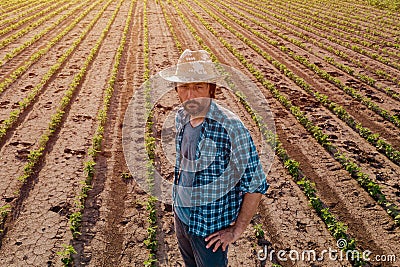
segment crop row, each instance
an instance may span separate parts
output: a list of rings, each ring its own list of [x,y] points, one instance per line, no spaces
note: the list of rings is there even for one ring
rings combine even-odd
[[[21,3],[22,3],[26,4],[27,2],[27,0],[23,0],[19,1],[15,0],[8,0],[10,1],[4,0],[0,0],[0,3],[5,5],[6,7]]]
[[[120,42],[114,60],[113,68],[107,83],[107,87],[103,96],[103,103],[102,108],[98,111],[97,118],[98,125],[95,133],[92,139],[92,145],[88,152],[90,158],[85,161],[84,165],[85,179],[81,182],[82,188],[81,186],[80,194],[76,196],[75,207],[75,212],[70,217],[70,229],[72,232],[74,238],[80,235],[80,228],[85,202],[89,192],[92,188],[92,181],[95,175],[95,169],[97,153],[101,151],[105,124],[106,124],[108,111],[110,105],[110,101],[113,95],[115,83],[122,56],[124,52],[127,35],[132,17],[132,13],[135,1],[135,0],[131,2]],[[61,261],[67,266],[72,263],[72,254],[76,253],[72,246],[65,246],[63,251],[58,252],[58,254],[62,255]],[[121,0],[117,7],[115,12],[109,23],[103,31],[102,35],[106,36],[116,15],[122,4],[123,0]]]
[[[21,114],[30,106],[37,96],[43,89],[48,82],[53,76],[61,67],[62,65],[77,47],[85,37],[100,17],[106,8],[111,2],[110,0],[95,17],[74,42],[58,59],[56,63],[48,70],[41,80],[31,91],[25,98],[18,103],[18,108],[10,112],[9,117],[3,121],[0,125],[0,140],[5,136],[7,132],[18,120]],[[82,14],[78,17],[62,32],[52,40],[48,46],[37,52],[34,55],[40,56],[47,52],[50,48],[52,46],[65,35],[77,25],[81,19],[89,13],[96,6],[104,0],[99,0],[94,3]],[[32,64],[25,64],[26,67],[24,71],[29,67],[27,66]]]
[[[383,85],[377,84],[377,83],[375,79],[370,77],[367,75],[360,73],[362,72],[357,72],[352,68],[348,66],[341,63],[337,62],[331,57],[324,56],[324,60],[330,64],[343,71],[361,81],[371,86],[384,93],[395,100],[400,101],[400,93],[397,92],[389,87],[381,86]],[[381,72],[381,76],[385,74]],[[397,84],[400,85],[400,82]]]
[[[27,9],[33,6],[40,5],[42,5],[40,3],[48,1],[49,0],[33,0],[35,1],[31,1],[30,0],[28,5],[26,5],[27,1],[25,3],[22,1],[17,1],[16,4],[11,2],[11,1],[6,4],[2,5],[2,9],[0,11],[3,11],[0,16],[0,20],[3,20],[3,18],[11,16],[12,14],[16,14],[21,12],[22,10]]]
[[[0,239],[1,241],[4,230],[4,224],[8,215],[11,211],[11,206],[10,204],[6,204],[6,205],[0,207]]]
[[[262,119],[251,107],[248,103],[244,94],[237,90],[236,96],[259,128],[261,132],[266,138],[268,144],[272,147],[282,163],[297,184],[298,184],[309,200],[311,205],[317,212],[317,213],[327,226],[329,231],[336,240],[343,238],[343,239],[347,240],[347,246],[342,249],[344,250],[354,250],[356,246],[355,240],[346,234],[347,228],[332,215],[326,206],[317,195],[315,185],[308,180],[300,170],[300,163],[290,158],[276,134],[266,130],[267,128],[262,123]],[[202,47],[211,53],[210,47],[206,46],[193,27],[173,0],[171,0],[178,14],[182,19],[185,24]],[[206,28],[216,35],[218,39],[222,42],[227,49],[231,52],[237,50],[231,50],[232,48],[221,36],[217,34],[215,30],[196,12],[185,2],[185,3],[192,12],[203,24]],[[251,66],[242,55],[239,59],[246,67]],[[354,265],[358,266],[362,264],[362,262],[358,262]]]
[[[366,31],[374,35],[380,35],[379,31],[373,29],[386,26],[384,27],[386,28],[381,30],[385,31],[390,28],[388,25],[392,25],[393,30],[397,30],[400,25],[396,20],[393,13],[383,12],[375,8],[371,8],[367,5],[358,5],[359,2],[355,3],[354,1],[353,3],[342,1],[337,3],[335,2],[324,1],[323,4],[315,2],[305,1],[291,1],[292,4],[302,5],[306,7],[315,12],[326,14],[329,16],[336,18],[338,23],[342,23],[351,27],[359,28],[361,23],[362,22],[366,23],[371,26],[372,30],[366,28]],[[352,22],[356,22],[355,24]]]
[[[336,7],[343,11],[345,15],[349,14],[350,15],[354,15],[353,13],[357,12],[360,16],[365,17],[366,21],[377,20],[377,21],[389,23],[395,26],[400,26],[399,20],[396,20],[396,13],[389,10],[385,10],[384,8],[378,8],[374,7],[373,2],[379,2],[375,0],[367,0],[366,2],[367,4],[356,1],[351,1],[347,0],[347,1],[340,3],[335,3],[331,2],[329,4]],[[382,3],[384,1],[378,1]],[[329,8],[328,4],[326,8]]]
[[[7,19],[1,20],[1,18],[4,16],[0,16],[0,21],[0,25],[5,25],[11,22],[13,22],[17,21],[21,19],[25,16],[41,8],[46,5],[48,5],[48,2],[44,2],[41,0],[37,1],[30,1],[29,7],[33,6],[33,8],[32,9],[24,8],[26,9],[22,12],[20,12],[15,16],[11,16],[11,14],[7,14],[9,15],[5,18]],[[11,13],[16,13],[16,10],[15,10]],[[39,3],[42,2],[44,3]]]
[[[310,19],[314,22],[318,22],[322,25],[331,26],[335,28],[339,29],[343,32],[346,32],[353,35],[348,35],[348,37],[353,38],[354,35],[368,39],[374,42],[382,42],[381,44],[384,46],[389,46],[397,48],[400,48],[400,45],[387,41],[391,37],[396,35],[396,30],[392,31],[387,26],[383,28],[377,29],[373,26],[363,26],[357,23],[347,22],[341,19],[337,19],[331,14],[337,14],[337,11],[323,12],[319,12],[316,15],[316,11],[310,11],[310,7],[306,4],[307,5],[302,5],[294,3],[291,7],[291,11],[296,14],[303,18]],[[278,7],[278,5],[280,9],[288,10],[280,3],[274,1],[274,6]],[[384,38],[384,40],[378,39],[378,37]],[[341,32],[337,32],[341,34]]]
[[[87,196],[88,191],[91,189],[91,183],[94,173],[94,168],[95,162],[92,160],[88,160],[85,164],[84,169],[86,173],[86,180],[81,182],[82,186],[80,194],[76,197],[75,206],[76,211],[70,215],[70,229],[74,238],[78,237],[81,233],[79,231],[81,221],[82,217],[82,211],[84,207],[84,202]],[[117,15],[124,0],[120,0],[118,4],[114,10],[106,26],[101,33],[101,34],[95,44],[92,48],[89,55],[85,61],[83,66],[80,71],[75,77],[76,81],[72,82],[77,86],[81,83],[84,76],[93,59],[95,58],[98,51],[103,41],[107,35]],[[100,129],[96,129],[96,133],[93,139],[92,147],[96,147],[94,149],[89,151],[89,155],[94,156],[98,151],[101,146],[102,136],[103,129],[104,125],[99,125]],[[102,117],[98,117],[98,119],[102,118],[104,120],[100,123],[105,123],[106,115],[105,113]],[[103,95],[107,96],[107,92]],[[111,0],[109,3],[113,2]],[[102,132],[97,132],[99,130]]]
[[[46,34],[57,27],[60,24],[66,19],[72,16],[74,13],[85,5],[86,6],[88,2],[89,1],[87,1],[83,2],[69,11],[69,12],[65,14],[56,21],[40,32],[34,35],[33,37],[6,54],[3,59],[0,60],[0,66],[4,65],[5,63],[13,58],[25,49],[32,45]],[[19,38],[21,36],[15,36],[15,38]],[[14,34],[13,36],[9,37],[10,38],[14,38]],[[1,45],[4,42],[0,42],[0,47]],[[8,38],[4,40],[5,42]]]
[[[295,106],[288,100],[280,94],[273,84],[265,80],[262,74],[251,65],[250,66],[250,71],[270,90],[275,94],[278,99],[299,121],[317,140],[334,158],[342,164],[343,168],[347,170],[374,199],[387,210],[388,213],[394,218],[397,223],[400,223],[400,218],[398,208],[393,204],[387,201],[385,195],[380,191],[380,187],[374,182],[364,173],[362,173],[359,167],[354,163],[349,160],[339,152],[337,148],[328,141],[328,136],[322,133],[322,131],[316,126],[301,112],[299,107]],[[332,109],[336,109],[339,114],[342,113],[346,118],[346,114],[344,109],[335,103],[328,100],[327,97],[321,94],[316,95],[321,99],[323,104],[331,106]],[[212,17],[227,29],[234,33],[233,28],[228,25],[225,21],[221,19],[196,0],[193,0]],[[254,45],[250,46],[249,43],[252,44],[251,40],[245,39],[241,34],[236,34],[237,37],[243,37],[241,39],[258,53],[263,52],[260,48]],[[360,127],[360,123],[355,125],[361,136],[371,133],[369,129]],[[279,63],[277,66],[282,72],[291,74],[284,65]],[[205,26],[207,28],[214,34],[217,32],[207,23],[203,20]],[[398,160],[399,153],[396,150],[394,155],[387,154],[393,156]],[[223,40],[225,46],[229,47],[229,43],[220,38],[221,42]],[[375,134],[368,137],[373,140],[378,135]],[[308,90],[309,94],[318,93],[311,90]],[[238,57],[243,57],[240,53],[236,51]],[[188,8],[193,12],[192,6]],[[388,152],[393,151],[391,147]],[[379,143],[385,142],[382,139]],[[349,117],[350,121],[353,118]],[[292,73],[289,77],[293,75]]]
[[[308,19],[303,19],[299,17],[295,18],[294,19],[294,15],[289,12],[285,11],[280,11],[273,8],[269,8],[273,11],[265,10],[263,7],[262,9],[257,2],[258,7],[255,7],[259,10],[272,16],[281,21],[291,24],[318,35],[347,48],[352,50],[357,53],[361,54],[375,60],[379,61],[384,64],[392,67],[400,71],[400,64],[395,61],[392,61],[386,57],[383,57],[379,54],[370,52],[356,45],[346,42],[342,41],[334,36],[323,33],[329,29],[322,27],[316,23],[313,22]],[[249,0],[252,1],[254,4],[254,0]],[[384,38],[389,38],[387,37],[381,37]],[[273,13],[272,11],[277,12]],[[310,27],[306,25],[312,26]]]
[[[356,35],[357,31],[352,31],[343,26],[333,24],[325,25],[321,23],[325,20],[315,18],[312,20],[311,16],[304,15],[300,10],[298,16],[294,15],[295,11],[291,10],[290,12],[281,10],[271,9],[280,14],[280,17],[291,18],[293,20],[287,19],[286,22],[290,22],[294,21],[300,25],[308,25],[312,27],[307,27],[312,33],[318,33],[322,37],[354,51],[355,52],[379,61],[396,69],[400,69],[400,65],[394,61],[390,60],[388,57],[392,58],[393,57],[398,58],[400,54],[396,52],[385,49],[379,49],[392,44],[387,42],[379,45],[380,41],[374,41],[370,42],[361,40],[357,37],[353,37],[352,35]],[[360,46],[353,44],[356,43],[375,51],[373,52],[367,50]],[[393,44],[393,48],[400,48],[400,44]],[[337,29],[332,30],[331,27],[336,27],[342,31],[335,30]],[[381,38],[387,39],[392,36],[382,36]],[[386,58],[382,56],[381,53],[386,54]],[[343,32],[349,32],[349,34],[344,34]],[[331,35],[326,34],[328,31]]]
[[[0,241],[2,240],[5,233],[4,228],[4,227],[6,223],[7,218],[9,214],[12,210],[12,208],[10,204],[6,204],[2,206],[0,206]]]
[[[56,113],[52,117],[47,130],[41,137],[39,143],[39,148],[31,151],[28,157],[28,161],[24,168],[24,174],[19,177],[19,181],[25,182],[33,173],[37,164],[42,156],[43,157],[48,141],[59,128],[61,126],[62,122],[65,117],[66,111],[70,106],[72,104],[71,101],[79,86],[82,82],[85,75],[91,63],[95,57],[97,52],[107,33],[123,0],[121,0],[115,11],[109,21],[106,27],[101,34],[93,47],[90,52],[78,73],[74,77],[72,81],[60,102]],[[76,223],[71,223],[74,222],[75,215],[74,213],[70,215],[71,229],[75,229]],[[79,233],[73,231],[73,235],[75,236]],[[99,13],[99,15],[103,13],[105,8]],[[108,4],[112,2],[112,0],[107,3]]]
[[[20,7],[25,5],[30,2],[26,0],[16,1],[18,0],[8,0],[10,1],[5,0],[1,0],[0,3],[4,5],[4,10],[0,10],[3,12],[2,13],[13,9],[13,7],[16,8],[20,8]]]
[[[243,55],[223,38],[219,36],[215,29],[198,14],[193,9],[190,5],[185,2],[188,7],[192,12],[202,23],[208,30],[214,34],[233,55],[239,59],[242,63],[266,89],[268,89],[277,100],[290,112],[295,116],[298,121],[316,140],[316,141],[330,153],[334,159],[338,161],[342,166],[360,185],[367,192],[386,210],[389,215],[393,217],[396,223],[400,225],[400,213],[396,205],[388,201],[377,183],[370,179],[368,175],[362,172],[359,166],[344,155],[333,145],[329,141],[329,136],[323,133],[319,127],[313,124],[298,107],[294,105],[276,89],[275,85],[266,79],[263,74],[247,61]],[[193,0],[211,16],[221,24],[230,28],[223,20],[218,18],[215,14],[211,12],[196,0]]]
[[[384,54],[388,57],[393,57],[397,58],[400,57],[400,52],[394,51],[400,49],[400,44],[388,41],[389,37],[387,36],[381,37],[385,39],[374,40],[363,38],[359,36],[356,36],[354,32],[349,32],[348,28],[344,26],[332,24],[327,24],[325,17],[324,19],[316,19],[317,22],[309,22],[309,26],[310,25],[322,31],[332,33],[329,36],[325,34],[321,36],[342,46],[346,47],[364,55],[374,58],[378,58],[379,54]],[[300,9],[297,14],[298,15],[297,20],[306,21],[311,19],[313,15],[304,15],[306,11],[304,9]],[[364,49],[367,48],[372,50],[375,52],[370,52]],[[395,36],[396,34],[392,32],[391,36]],[[355,44],[363,46],[364,48],[357,46]],[[389,50],[388,47],[394,48]],[[359,33],[360,36],[363,33]],[[333,29],[331,28],[337,26]],[[384,63],[386,64],[386,60]]]
[[[245,11],[286,31],[302,39],[336,55],[347,61],[352,63],[359,67],[361,67],[374,73],[379,77],[386,80],[400,85],[400,81],[397,77],[393,77],[381,69],[373,68],[366,64],[362,64],[359,60],[354,58],[342,51],[311,37],[310,36],[277,21],[270,19],[266,16],[244,7],[240,7]],[[354,72],[354,70],[347,66],[328,60],[328,63],[334,65],[347,73],[387,94],[391,97],[398,99],[398,94],[389,88],[382,88],[382,86],[377,85],[374,79],[364,74]],[[259,26],[271,32],[285,40],[288,41],[305,50],[307,49],[305,44],[300,41],[283,34],[282,31],[275,30],[258,20],[252,18],[237,10],[235,12],[255,23]],[[308,53],[317,54],[312,49],[308,49]],[[228,9],[234,10],[232,6],[227,6]],[[308,30],[308,27],[303,25],[304,29]],[[252,4],[248,4],[256,8],[258,7]]]
[[[307,8],[313,13],[324,14],[326,18],[335,18],[335,21],[345,26],[352,27],[358,29],[364,29],[361,27],[365,27],[366,32],[372,32],[376,34],[375,29],[382,28],[383,31],[390,30],[396,30],[400,25],[394,21],[394,16],[387,18],[386,19],[384,14],[378,15],[372,12],[376,10],[370,10],[364,13],[366,9],[365,5],[361,8],[359,8],[354,5],[350,6],[346,6],[347,3],[342,2],[338,4],[331,2],[327,3],[327,2],[323,5],[311,2],[292,1],[291,4],[300,6],[302,5]]]
[[[381,9],[387,9],[393,11],[399,11],[400,9],[400,2],[396,0],[395,1],[391,0],[367,0],[367,2],[371,5],[375,6]]]
[[[143,242],[149,250],[148,258],[143,262],[144,266],[148,266],[155,267],[157,262],[156,254],[158,245],[157,236],[157,215],[156,204],[158,200],[153,194],[154,184],[154,177],[155,169],[154,171],[155,149],[155,138],[153,135],[153,117],[151,95],[151,87],[149,83],[150,74],[149,63],[149,34],[147,10],[147,0],[143,0],[143,27],[144,39],[143,43],[144,49],[144,74],[143,79],[145,83],[144,95],[145,97],[145,117],[146,121],[145,138],[145,145],[148,156],[146,166],[146,176],[147,186],[149,190],[149,195],[146,204],[146,209],[149,213],[147,220],[149,224],[147,230],[147,237]]]
[[[314,90],[312,86],[304,81],[304,80],[292,72],[282,63],[276,60],[263,49],[250,40],[234,30],[234,29],[224,22],[214,14],[209,14],[227,29],[236,35],[236,36],[278,69],[282,73],[296,83],[300,87],[306,91],[309,95],[313,97],[348,125],[362,137],[373,145],[382,153],[395,163],[395,164],[400,165],[400,152],[393,148],[390,144],[379,138],[379,135],[374,133],[369,129],[365,127],[347,112],[343,107],[331,100],[325,95]],[[221,12],[235,22],[258,36],[261,34],[249,26],[242,21],[235,18],[221,9],[217,9]],[[211,5],[215,6],[215,2],[206,1]],[[223,4],[220,0],[215,0],[222,4]]]
[[[70,107],[72,98],[74,94],[81,82],[86,72],[88,67],[95,55],[98,49],[99,45],[104,38],[103,34],[99,39],[95,46],[91,51],[84,64],[80,70],[75,76],[72,82],[65,93],[59,104],[56,112],[52,116],[47,129],[42,135],[39,140],[38,148],[30,151],[27,161],[23,169],[23,173],[18,179],[21,183],[26,183],[29,178],[35,173],[35,169],[40,160],[43,158],[46,148],[50,139],[56,132],[60,127],[65,116],[65,111]],[[96,22],[101,15],[104,11],[106,7],[104,7],[96,17],[93,21]],[[87,34],[84,31],[81,36],[82,38]],[[107,5],[113,1],[110,0]],[[90,27],[86,29],[92,29]]]
[[[75,0],[66,4],[42,17],[38,20],[28,25],[24,28],[18,31],[0,42],[0,49],[6,46],[17,39],[30,32],[39,26],[45,23],[47,24],[49,20],[50,19],[60,13],[67,9],[72,5],[79,1]],[[13,52],[9,53],[5,56],[6,61],[7,60],[11,59],[13,53],[15,55],[14,48]],[[32,39],[39,39],[39,38],[35,36],[40,36],[40,34],[36,34]],[[0,65],[4,65],[4,60],[0,61]],[[58,20],[60,24],[62,20]],[[65,20],[65,14],[63,17]]]
[[[281,49],[282,51],[287,52],[287,48],[285,46],[281,45],[276,41],[271,39],[257,31],[252,28],[241,20],[239,20],[234,17],[221,9],[218,10],[241,26],[246,29],[250,31],[257,36],[261,38],[271,44]],[[331,76],[327,73],[321,70],[314,64],[309,63],[304,57],[296,55],[292,52],[289,52],[289,56],[290,55],[308,67],[321,74],[327,78],[332,81],[337,81],[341,84],[338,80]],[[264,51],[253,44],[250,46],[257,51],[267,59],[271,62],[273,62],[271,57]],[[345,89],[358,98],[362,97],[352,88],[342,85]],[[234,33],[246,43],[252,42],[240,34],[238,34]],[[384,109],[381,113],[389,117],[388,113]],[[246,15],[240,12],[241,17],[249,18]],[[235,11],[234,9],[219,1],[223,5]],[[396,122],[397,117],[393,115],[394,122]],[[369,99],[364,98],[367,100]]]
[[[338,9],[330,9],[330,11],[325,12],[321,11],[321,15],[318,13],[318,18],[313,18],[314,22],[318,20],[321,21],[319,17],[326,17],[329,22],[337,28],[341,29],[341,30],[353,33],[356,36],[363,37],[372,41],[380,42],[380,38],[387,37],[386,31],[387,29],[380,31],[375,30],[374,27],[370,27],[366,26],[364,27],[359,23],[355,23],[343,21],[339,20],[341,19],[336,19],[334,15],[329,17],[329,13],[333,13],[335,14],[339,13]],[[277,6],[282,7],[280,8],[286,10],[288,9],[275,1],[269,7],[274,9],[278,8]],[[296,13],[300,14],[297,9],[302,9],[301,4],[294,4],[294,8]],[[264,1],[261,1],[262,8],[268,5],[268,3]],[[315,14],[316,10],[308,10],[307,14]],[[304,3],[305,8],[309,6],[308,3]],[[329,25],[325,22],[320,22],[324,25]],[[249,0],[249,2],[256,3],[252,0]],[[348,29],[345,29],[345,25],[347,25]],[[335,12],[332,11],[335,10]]]
[[[368,65],[369,61],[364,64],[360,62],[360,60],[353,57],[343,51],[309,36],[281,23],[281,22],[270,19],[266,16],[260,13],[255,12],[252,10],[244,7],[240,7],[245,11],[284,30],[289,32],[300,38],[313,44],[340,57],[345,60],[350,62],[375,74],[379,77],[386,80],[400,85],[400,79],[397,77],[393,77],[385,71],[381,69],[377,69]],[[246,17],[253,22],[267,30],[277,35],[283,39],[288,41],[306,50],[306,47],[304,43],[298,40],[291,38],[284,34],[280,31],[272,29],[265,24],[257,20],[250,18],[240,11],[236,11]],[[303,27],[304,30],[311,31],[308,27],[296,22],[292,24],[298,27]],[[260,11],[264,11],[258,7],[258,5],[249,3],[248,5]],[[365,75],[364,81],[366,81],[370,84],[372,83],[371,78]],[[308,52],[315,54],[310,48]],[[238,1],[243,2],[242,0]]]
[[[387,6],[379,6],[379,4],[381,4],[385,5],[389,3],[389,5],[391,4],[395,4],[398,6],[399,4],[397,0],[394,1],[388,0],[379,1],[375,0],[367,0],[368,5],[362,4],[358,1],[347,0],[344,5],[349,8],[353,6],[356,7],[356,10],[367,17],[368,17],[368,13],[371,14],[373,19],[386,20],[390,20],[394,26],[395,25],[400,26],[400,24],[398,20],[396,20],[396,16],[398,19],[398,13],[394,12]]]
[[[173,25],[169,16],[166,10],[164,4],[163,6],[162,0],[160,3],[163,14],[166,22],[168,26],[170,32],[173,37],[175,44],[176,47],[180,55],[183,51],[182,45],[180,42],[173,27]]]
[[[246,110],[252,117],[253,120],[266,138],[268,144],[274,151],[295,182],[299,185],[301,189],[306,196],[310,204],[314,209],[325,224],[331,235],[337,240],[341,239],[346,241],[346,246],[340,249],[344,251],[356,251],[356,240],[347,234],[347,228],[344,223],[339,221],[330,211],[326,204],[318,197],[315,183],[311,182],[303,173],[300,167],[300,163],[295,160],[290,158],[279,139],[277,135],[270,131],[265,131],[266,127],[263,123],[259,116],[251,107],[246,100],[246,96],[238,92],[236,94],[242,104]],[[361,260],[356,260],[353,265],[356,266],[363,266],[364,262]]]
[[[52,48],[56,44],[81,21],[96,5],[92,5],[79,16],[72,22],[60,33],[55,37],[51,39],[45,47],[37,51],[24,61],[21,66],[16,69],[6,78],[0,83],[0,94],[5,90],[24,73],[31,66],[36,62]],[[2,135],[0,131],[0,139]]]
[[[46,14],[50,12],[53,9],[60,5],[61,1],[59,0],[51,0],[55,2],[55,3],[29,17],[19,20],[18,21],[18,22],[7,27],[1,30],[0,31],[0,36],[1,36],[7,33],[32,20],[36,18],[41,17]]]
[[[287,54],[297,61],[316,73],[320,77],[334,85],[356,100],[370,109],[379,115],[386,120],[394,124],[395,126],[400,127],[400,118],[395,115],[391,115],[388,111],[382,108],[373,102],[369,97],[365,97],[359,93],[356,89],[346,85],[338,79],[327,72],[319,68],[316,64],[312,63],[304,56],[299,55],[295,53],[285,46],[263,34],[255,30],[245,23],[243,21],[235,19],[233,16],[221,10],[226,16],[236,21],[239,25],[248,30],[271,45],[272,45],[278,48],[283,52]]]
[[[23,5],[26,3],[22,3],[25,1],[18,1],[18,2],[15,0],[5,1],[7,0],[0,0],[0,4],[2,5],[2,9],[0,9],[0,14],[4,14],[11,10],[13,10],[13,7],[17,8],[20,6],[18,5]]]

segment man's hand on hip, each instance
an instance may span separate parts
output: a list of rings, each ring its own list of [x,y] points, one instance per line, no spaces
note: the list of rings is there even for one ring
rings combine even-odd
[[[240,236],[242,234],[237,232],[234,225],[224,229],[216,232],[206,237],[205,241],[208,242],[207,246],[205,247],[209,248],[213,246],[214,244],[214,247],[213,252],[217,251],[220,246],[224,252],[225,251],[229,244],[230,244],[236,241]]]
[[[228,245],[236,241],[245,230],[249,224],[252,218],[256,211],[262,195],[259,193],[245,193],[244,197],[241,209],[240,209],[238,217],[235,223],[231,224],[231,226],[225,229],[215,232],[204,239],[208,243],[206,247],[209,248],[214,245],[213,252],[217,251],[218,248],[222,246],[224,252],[228,246]]]

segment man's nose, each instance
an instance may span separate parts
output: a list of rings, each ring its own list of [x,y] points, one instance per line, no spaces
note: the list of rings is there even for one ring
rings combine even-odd
[[[187,96],[188,100],[195,98],[194,92],[190,86],[187,90]]]

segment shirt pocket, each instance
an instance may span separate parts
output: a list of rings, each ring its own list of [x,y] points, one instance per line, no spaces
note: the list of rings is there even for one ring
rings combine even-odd
[[[197,169],[201,178],[201,184],[207,184],[213,181],[222,175],[228,165],[229,161],[229,152],[222,148],[218,148],[213,151],[202,151],[198,160]]]

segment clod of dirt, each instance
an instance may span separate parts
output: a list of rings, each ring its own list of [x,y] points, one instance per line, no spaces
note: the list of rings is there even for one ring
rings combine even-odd
[[[11,142],[10,145],[15,146],[19,146],[19,145],[23,147],[29,147],[33,144],[31,143],[26,142],[14,141],[16,142]]]
[[[308,223],[303,223],[299,221],[297,221],[296,224],[296,230],[300,231],[301,232],[307,232],[306,228],[307,224]]]
[[[9,203],[13,201],[16,197],[14,196],[8,197],[6,196],[1,199],[3,200],[7,203]]]
[[[329,139],[333,140],[337,140],[338,138],[338,136],[334,134],[330,134],[332,135],[329,135]]]
[[[17,150],[17,154],[16,157],[15,155],[16,159],[23,161],[26,161],[30,152],[28,149],[24,148]]]
[[[377,180],[380,181],[387,181],[389,178],[387,175],[382,172],[377,172],[375,175]]]
[[[64,151],[64,153],[74,155],[85,155],[86,153],[84,149],[82,149],[74,150],[69,148],[65,148]]]
[[[76,115],[73,117],[73,121],[76,122],[83,122],[81,121],[91,120],[92,118],[92,116],[86,115]]]
[[[371,208],[376,206],[376,204],[374,203],[369,203],[364,206],[366,208]]]
[[[23,92],[24,92],[32,90],[34,88],[33,85],[28,85],[24,87],[25,88],[19,89]]]
[[[130,218],[124,218],[123,220],[119,222],[119,224],[124,225],[128,224],[131,220]]]
[[[323,63],[318,61],[313,63],[315,64],[313,65],[319,66],[317,67],[321,68],[325,65],[321,64]]]
[[[159,103],[156,105],[156,108],[164,111],[168,111],[173,109],[173,107],[171,106],[165,106]]]
[[[394,116],[396,116],[400,118],[400,109],[394,109],[390,110],[392,111]]]
[[[65,216],[70,213],[69,210],[70,206],[67,203],[63,202],[58,205],[55,205],[48,210],[56,213],[62,216]]]
[[[346,150],[355,154],[359,154],[361,151],[356,143],[352,141],[348,140],[347,140],[343,142],[344,146],[344,150],[345,148]]]
[[[384,100],[383,99],[378,97],[373,94],[366,94],[366,96],[370,98],[372,100],[374,100],[381,103],[384,103]]]
[[[371,166],[378,169],[383,168],[383,164],[376,159],[376,154],[367,154],[366,157],[366,159],[370,165]]]
[[[346,86],[350,86],[354,88],[358,87],[360,84],[361,83],[353,79],[348,79],[345,83]]]
[[[172,205],[170,204],[164,204],[164,211],[168,212],[172,212]]]
[[[9,102],[11,101],[3,101],[1,102],[0,103],[0,108],[4,108],[11,103]]]
[[[51,109],[51,105],[53,103],[50,101],[48,102],[44,105],[45,110],[46,109]]]
[[[337,77],[342,76],[344,75],[340,73],[335,71],[328,71],[328,75],[329,74],[334,77]]]

